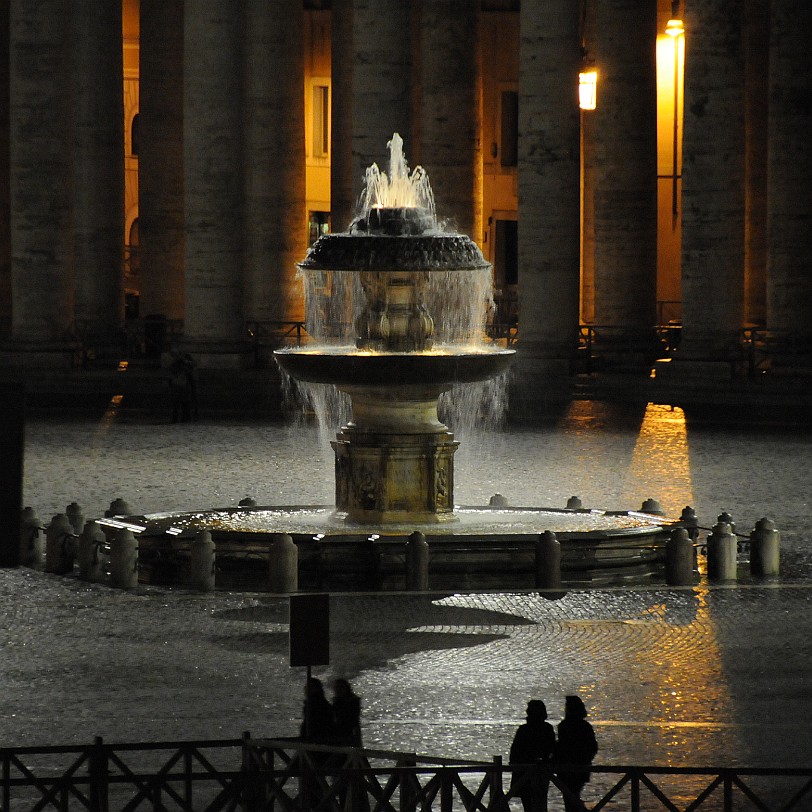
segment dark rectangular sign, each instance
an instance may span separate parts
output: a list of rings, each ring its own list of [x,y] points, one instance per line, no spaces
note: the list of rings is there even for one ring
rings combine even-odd
[[[289,607],[289,636],[290,666],[317,666],[329,664],[329,595],[325,594],[291,595]]]

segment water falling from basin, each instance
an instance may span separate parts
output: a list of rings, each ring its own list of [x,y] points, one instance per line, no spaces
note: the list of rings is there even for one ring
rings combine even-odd
[[[490,266],[471,238],[439,228],[428,177],[421,166],[410,172],[397,133],[389,143],[389,172],[381,172],[375,164],[368,169],[358,213],[346,232],[321,236],[299,265],[305,284],[307,327],[318,345],[275,352],[279,366],[300,383],[333,387],[349,397],[352,413],[334,439],[337,511],[355,524],[433,523],[453,521],[453,459],[458,443],[438,414],[438,398],[456,387],[489,381],[507,370],[515,353],[486,340],[485,326],[488,307],[492,305]],[[335,401],[334,395],[310,390],[311,403]]]

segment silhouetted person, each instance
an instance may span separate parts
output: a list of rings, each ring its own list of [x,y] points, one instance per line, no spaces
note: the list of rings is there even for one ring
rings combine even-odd
[[[175,355],[170,368],[170,389],[172,405],[172,422],[187,422],[193,418],[197,418],[198,407],[197,402],[197,382],[194,358],[187,353]]]
[[[577,696],[566,696],[565,701],[565,714],[558,726],[558,740],[555,751],[555,759],[557,764],[565,766],[557,768],[557,774],[560,780],[574,796],[580,799],[580,794],[584,786],[590,780],[590,772],[588,768],[597,752],[598,748],[593,728],[586,720],[587,713],[583,701]],[[579,812],[582,808],[578,803],[564,796],[566,812]],[[579,770],[578,765],[584,765]]]
[[[335,727],[333,719],[333,710],[325,695],[322,681],[312,676],[306,681],[303,711],[303,719],[300,731],[300,737],[302,741],[319,744],[333,744],[335,736]]]
[[[335,744],[342,746],[362,747],[360,720],[361,703],[360,699],[353,691],[349,682],[345,679],[340,678],[333,681],[333,696],[332,705],[334,722]]]
[[[509,752],[509,763],[513,765],[534,765],[538,762],[550,763],[553,755],[555,746],[555,733],[552,725],[546,722],[547,714],[545,703],[540,700],[530,700],[526,710],[526,722],[517,729]],[[512,774],[510,793],[521,799],[525,812],[546,812],[549,780],[541,776],[537,770],[525,769],[515,769]]]

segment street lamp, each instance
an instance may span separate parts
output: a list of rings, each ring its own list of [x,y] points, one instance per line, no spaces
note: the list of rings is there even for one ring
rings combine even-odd
[[[595,110],[597,98],[597,72],[593,67],[579,73],[579,105],[582,110]]]
[[[673,40],[674,65],[673,86],[674,95],[673,102],[673,133],[672,156],[672,227],[676,224],[678,213],[678,156],[679,144],[678,129],[679,95],[680,63],[679,65],[680,38],[684,36],[684,25],[678,15],[679,11],[679,0],[672,0],[672,18],[668,20],[665,31]]]

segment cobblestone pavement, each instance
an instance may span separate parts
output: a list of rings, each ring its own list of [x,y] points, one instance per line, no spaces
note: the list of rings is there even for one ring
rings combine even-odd
[[[527,593],[331,595],[331,663],[319,676],[347,675],[363,698],[366,745],[475,759],[504,754],[529,698],[544,698],[556,722],[566,693],[583,695],[601,745],[598,761],[607,764],[809,766],[812,762],[812,610],[812,580],[809,576],[810,437],[748,429],[691,430],[676,412],[660,411],[624,422],[616,416],[582,411],[547,429],[492,436],[486,458],[475,440],[459,462],[458,502],[483,504],[495,490],[507,494],[513,504],[560,506],[574,493],[588,504],[617,510],[656,496],[670,514],[692,503],[706,525],[725,508],[748,530],[759,516],[771,515],[783,530],[783,578],[775,584],[686,589],[624,588],[571,592],[557,602]],[[3,637],[0,658],[0,741],[4,745],[88,742],[97,734],[112,742],[155,740],[296,734],[300,710],[303,670],[287,667],[287,601],[266,595],[231,593],[205,595],[143,587],[130,593],[22,569],[0,572]],[[88,516],[100,514],[112,498],[122,495],[140,512],[232,505],[248,493],[269,504],[328,502],[330,462],[311,437],[280,426],[207,424],[174,426],[112,414],[100,422],[33,420],[27,428],[25,498],[45,520],[77,499]]]

